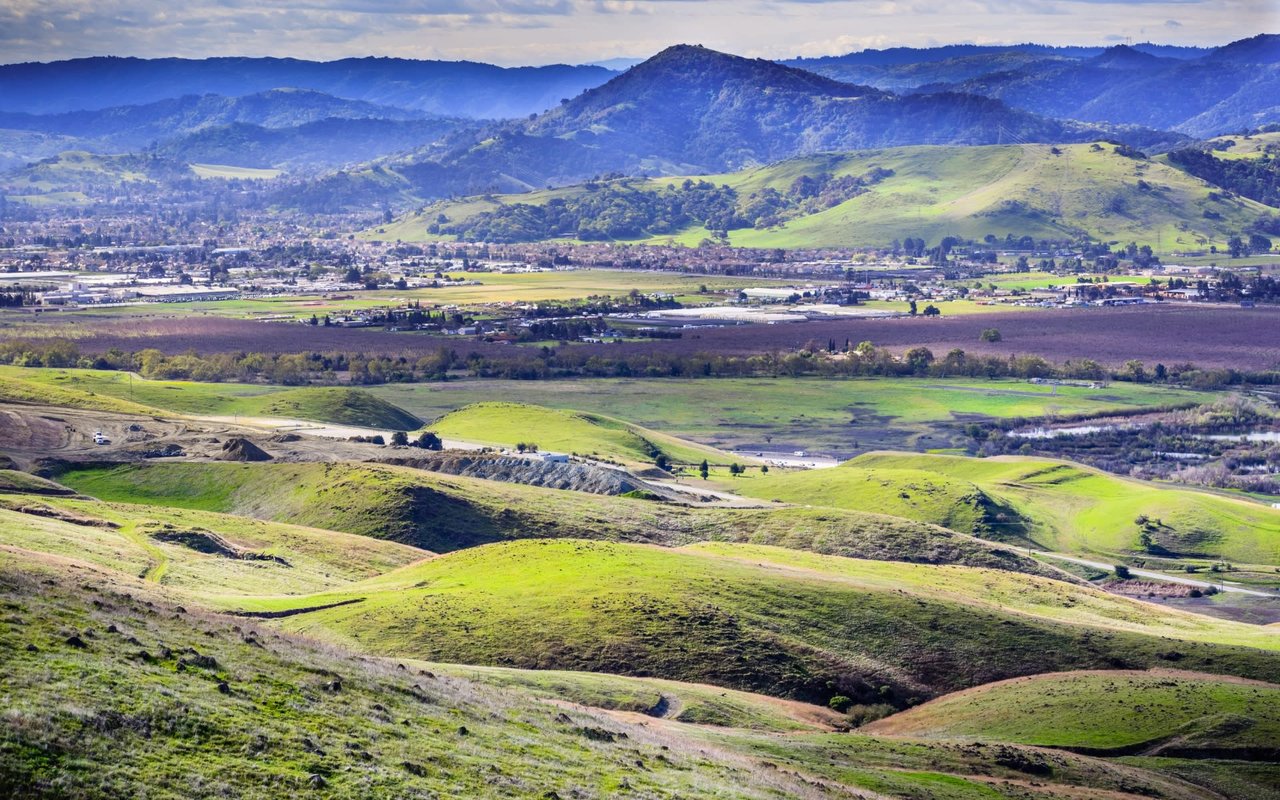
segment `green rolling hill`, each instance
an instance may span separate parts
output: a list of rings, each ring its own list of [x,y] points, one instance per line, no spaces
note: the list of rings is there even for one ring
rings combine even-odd
[[[950,691],[1023,674],[1084,668],[1151,667],[1175,657],[1181,666],[1262,677],[1280,665],[1280,640],[1265,629],[1163,609],[1068,583],[999,571],[867,561],[769,547],[733,544],[703,544],[681,549],[572,540],[537,540],[488,545],[438,557],[336,591],[298,598],[236,598],[229,607],[271,615],[298,608],[319,609],[283,618],[284,628],[387,656],[488,665],[606,672],[704,682],[823,704],[839,694],[858,702],[902,705]]]
[[[1046,549],[1130,554],[1144,552],[1139,540],[1144,529],[1153,537],[1153,555],[1222,558],[1250,564],[1280,564],[1280,512],[1256,502],[1126,479],[1067,462],[1017,457],[978,459],[950,456],[871,453],[830,470],[775,474],[743,484],[742,492],[757,497],[811,505],[872,511],[945,525],[993,538],[1032,542]]]
[[[754,194],[773,189],[785,195],[801,176],[868,176],[875,168],[893,171],[855,196],[813,213],[803,212],[775,226],[729,230],[729,240],[733,245],[763,247],[874,246],[909,237],[922,237],[932,244],[949,235],[980,239],[988,234],[1064,239],[1086,235],[1097,240],[1146,243],[1163,252],[1225,245],[1229,237],[1276,210],[1247,199],[1226,197],[1213,186],[1157,159],[1140,161],[1118,154],[1113,144],[1066,145],[919,146],[808,156],[745,171],[696,178],[735,189],[739,212],[748,213]],[[443,231],[470,229],[481,215],[521,204],[540,207],[557,200],[572,204],[593,191],[589,185],[437,203],[365,234],[371,238],[413,241],[440,238],[427,229],[443,215]],[[651,223],[620,239],[697,245],[710,231],[695,217],[673,233]],[[684,182],[683,177],[616,182],[629,191],[652,192]],[[549,231],[550,235],[573,239],[576,231]]]
[[[1222,758],[1275,758],[1280,749],[1280,685],[1194,673],[1159,670],[1151,672],[1113,671],[1049,674],[995,683],[946,696],[866,726],[864,732],[924,738],[971,739],[1071,748],[1092,752],[1204,755]]]
[[[409,431],[421,426],[421,420],[393,404],[361,389],[346,387],[307,386],[294,388],[260,384],[162,380],[148,380],[120,371],[81,369],[40,369],[0,366],[0,401],[35,403],[134,414],[168,413],[190,415],[295,418],[343,425]]]
[[[72,488],[104,501],[225,513],[397,541],[441,553],[475,545],[520,538],[585,538],[681,545],[701,541],[736,541],[781,546],[844,556],[924,563],[954,563],[1062,577],[1061,573],[1016,553],[934,525],[863,512],[789,507],[743,508],[695,507],[439,474],[395,466],[315,463],[291,464],[168,463],[161,465],[129,465],[82,468],[63,473],[59,479]]]
[[[12,796],[96,800],[143,795],[161,800],[212,800],[220,797],[315,796],[345,800],[381,796],[569,798],[580,792],[619,798],[703,797],[721,800],[843,800],[859,795],[957,800],[1015,797],[1040,800],[1103,793],[1118,800],[1158,796],[1186,800],[1205,797],[1199,787],[1164,776],[1165,764],[1148,768],[1013,745],[987,751],[932,742],[815,731],[812,720],[831,720],[822,709],[703,686],[589,675],[470,668],[378,659],[292,635],[257,621],[212,614],[120,573],[12,549],[0,549],[1,651],[5,653],[6,723],[0,727],[0,784]],[[667,698],[672,719],[634,711],[653,698]],[[992,793],[1002,783],[1017,791]]]
[[[0,492],[0,543],[7,547],[116,571],[186,594],[221,595],[303,594],[337,588],[432,555],[407,545],[356,535],[188,509],[99,502],[88,498]]]

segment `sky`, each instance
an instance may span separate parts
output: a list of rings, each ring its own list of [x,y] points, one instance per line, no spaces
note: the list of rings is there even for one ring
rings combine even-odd
[[[285,56],[322,60],[366,55],[478,61],[508,65],[589,62],[621,57],[646,57],[674,43],[693,43],[746,56],[774,58],[839,54],[870,48],[966,43],[1017,43],[1107,45],[1129,40],[1192,45],[1218,45],[1260,33],[1280,31],[1280,0],[769,0],[0,0],[0,63],[52,60],[97,55],[208,57],[220,55]]]

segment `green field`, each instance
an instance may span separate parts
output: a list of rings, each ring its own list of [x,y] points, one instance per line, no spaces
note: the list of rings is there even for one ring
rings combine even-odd
[[[1229,759],[1231,752],[1280,748],[1280,686],[1185,672],[1108,672],[1051,674],[996,683],[941,698],[867,726],[868,733],[925,738],[974,739],[1059,747],[1087,748],[1091,751],[1133,752],[1137,748],[1184,752],[1208,749],[1217,757]]]
[[[668,379],[656,380],[610,379],[531,381],[467,380],[442,383],[374,386],[366,390],[423,419],[433,419],[468,404],[493,400],[513,400],[547,407],[613,416],[652,429],[724,449],[828,449],[848,453],[856,440],[863,447],[935,447],[939,444],[918,437],[938,433],[935,426],[969,420],[1084,416],[1141,408],[1171,407],[1211,402],[1217,394],[1119,382],[1105,387],[1039,385],[1017,380],[996,380],[884,378],[837,380],[789,378],[785,379]]]
[[[1015,457],[976,459],[951,456],[874,453],[859,457],[836,469],[772,475],[742,484],[742,492],[757,497],[811,505],[866,510],[946,525],[996,538],[1027,542],[1051,550],[1131,555],[1142,551],[1138,540],[1144,527],[1135,521],[1141,516],[1149,518],[1152,538],[1169,556],[1214,557],[1251,564],[1280,564],[1280,511],[1256,502],[1126,479],[1067,462]]]
[[[625,297],[633,288],[645,294],[671,294],[685,304],[724,302],[725,293],[780,282],[776,279],[727,277],[638,270],[582,269],[524,273],[456,272],[444,269],[450,277],[479,283],[402,290],[384,289],[341,294],[351,299],[332,299],[318,294],[177,303],[136,303],[103,308],[91,308],[77,313],[77,318],[99,319],[204,315],[238,318],[289,317],[306,320],[312,316],[339,315],[363,310],[400,307],[411,302],[430,308],[455,306],[473,308],[493,304],[565,302],[597,296]],[[62,335],[75,336],[74,325],[68,325]]]
[[[475,547],[403,568],[338,591],[301,598],[243,598],[232,607],[273,612],[302,607],[330,606],[280,621],[285,628],[387,656],[476,664],[662,676],[823,703],[834,694],[895,704],[1026,673],[1100,667],[1117,658],[1146,666],[1159,664],[1172,645],[1185,667],[1260,676],[1280,665],[1280,639],[1265,629],[1167,610],[1068,583],[1007,572],[857,560],[754,545],[707,544],[681,549],[572,540],[531,540]]]
[[[310,387],[294,388],[259,384],[209,383],[190,381],[144,380],[130,373],[104,370],[28,368],[0,366],[0,399],[131,413],[148,414],[162,412],[203,416],[292,418],[364,427],[409,430],[419,427],[422,420],[362,390],[338,387]]]
[[[923,146],[809,156],[740,172],[701,178],[734,187],[742,196],[770,187],[785,192],[800,175],[862,175],[877,167],[895,172],[865,193],[824,211],[795,219],[775,228],[730,231],[729,241],[737,247],[796,247],[881,246],[912,235],[934,243],[949,235],[980,239],[989,233],[1002,238],[1008,233],[1054,239],[1075,238],[1084,234],[1101,241],[1148,243],[1161,252],[1224,246],[1229,237],[1273,209],[1246,199],[1209,200],[1214,187],[1158,160],[1135,160],[1116,154],[1114,145],[1016,145],[973,147]],[[586,189],[574,187],[498,197],[491,201],[441,202],[363,235],[376,239],[414,241],[442,238],[426,232],[427,224],[443,212],[455,224],[500,204],[540,203]],[[701,227],[673,236],[653,239],[695,246],[711,233]],[[685,178],[651,179],[651,186],[679,183]],[[1221,217],[1209,220],[1203,212],[1213,211]]]
[[[642,469],[653,466],[656,457],[664,455],[676,464],[696,465],[705,460],[720,464],[735,460],[729,454],[688,442],[605,415],[551,409],[518,403],[487,402],[467,405],[430,423],[428,427],[443,437],[514,448],[518,443],[535,444],[541,451],[577,454],[601,460],[617,462]]]

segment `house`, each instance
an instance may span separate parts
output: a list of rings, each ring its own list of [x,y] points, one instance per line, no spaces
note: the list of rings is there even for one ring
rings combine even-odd
[[[544,463],[569,463],[569,457],[567,454],[548,452],[539,452],[535,456]]]

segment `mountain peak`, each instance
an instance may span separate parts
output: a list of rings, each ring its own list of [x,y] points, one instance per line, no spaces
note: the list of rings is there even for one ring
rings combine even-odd
[[[1129,45],[1117,45],[1108,48],[1102,53],[1089,60],[1090,64],[1099,67],[1111,69],[1137,69],[1150,67],[1158,64],[1162,61],[1159,57],[1143,52]]]

